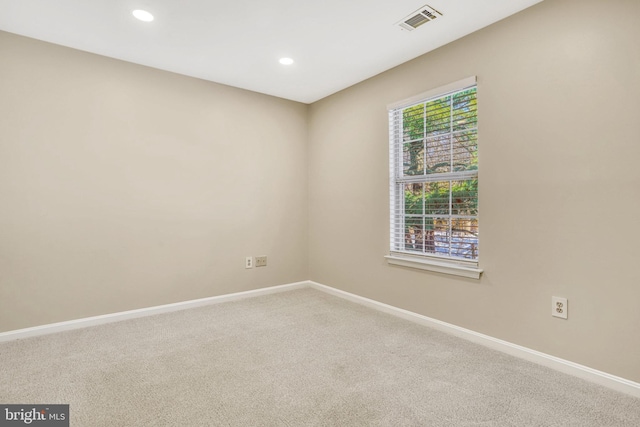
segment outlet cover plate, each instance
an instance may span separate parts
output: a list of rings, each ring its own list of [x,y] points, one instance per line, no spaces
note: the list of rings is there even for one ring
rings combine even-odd
[[[552,296],[552,316],[564,319],[568,319],[568,299],[560,297]]]

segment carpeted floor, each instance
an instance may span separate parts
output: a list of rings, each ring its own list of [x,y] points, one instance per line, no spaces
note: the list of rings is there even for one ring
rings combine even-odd
[[[377,311],[310,289],[304,289],[0,344],[0,403],[70,403],[71,426],[526,426],[640,426],[640,400]]]

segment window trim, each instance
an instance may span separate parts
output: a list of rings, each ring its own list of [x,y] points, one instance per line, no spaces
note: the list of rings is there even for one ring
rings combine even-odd
[[[428,256],[415,257],[408,254],[397,252],[393,252],[385,256],[388,264],[405,267],[436,272],[446,274],[470,278],[475,279],[479,279],[484,269],[476,268],[477,263],[472,262],[466,263],[453,261],[449,259],[437,260]]]
[[[389,264],[397,266],[406,267],[465,277],[475,279],[479,279],[483,269],[479,268],[477,260],[454,259],[441,257],[434,255],[417,255],[396,251],[390,248],[389,255],[384,256]],[[446,95],[448,93],[453,92],[477,85],[477,79],[475,75],[421,93],[417,95],[387,105],[388,111],[400,109],[419,103],[428,99]],[[394,194],[392,188],[395,184],[395,170],[397,164],[389,168],[390,176],[390,195]],[[394,144],[393,135],[390,135],[390,150],[393,150]],[[390,236],[393,230],[393,216],[390,216]],[[390,210],[395,209],[396,205],[390,199]],[[390,163],[394,161],[390,153]],[[435,176],[429,180],[439,178]],[[423,181],[424,177],[418,178]]]

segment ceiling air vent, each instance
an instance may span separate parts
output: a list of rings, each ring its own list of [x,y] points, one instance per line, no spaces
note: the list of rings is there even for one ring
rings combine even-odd
[[[398,24],[401,28],[411,31],[426,23],[436,19],[440,16],[444,15],[429,5],[425,5],[413,13],[401,20]]]

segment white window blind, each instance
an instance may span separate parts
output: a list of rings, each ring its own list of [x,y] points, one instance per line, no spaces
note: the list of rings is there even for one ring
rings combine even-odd
[[[389,106],[390,141],[390,245],[391,257],[400,256],[441,261],[449,261],[476,266],[479,254],[478,201],[478,157],[476,81],[473,77]]]

